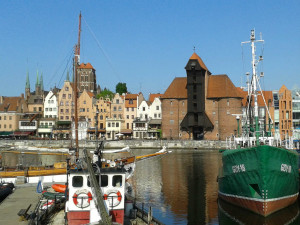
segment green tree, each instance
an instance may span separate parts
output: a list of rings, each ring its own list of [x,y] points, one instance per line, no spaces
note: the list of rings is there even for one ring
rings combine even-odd
[[[119,82],[116,86],[116,93],[119,93],[121,96],[123,93],[127,93],[127,88],[126,83],[123,83]]]
[[[108,89],[104,88],[104,90],[100,92],[101,93],[97,95],[96,98],[99,99],[101,97],[105,99],[105,98],[109,98],[111,101],[114,97],[114,93]]]

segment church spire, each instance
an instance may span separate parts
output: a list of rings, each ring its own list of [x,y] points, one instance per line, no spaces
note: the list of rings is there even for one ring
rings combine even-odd
[[[26,89],[30,89],[30,84],[29,77],[29,73],[27,69],[26,83],[25,89],[26,87]]]
[[[39,85],[39,78],[38,69],[37,72],[37,77],[35,86],[38,87]]]
[[[42,91],[44,90],[43,81],[43,73],[41,73],[40,80],[40,87]]]

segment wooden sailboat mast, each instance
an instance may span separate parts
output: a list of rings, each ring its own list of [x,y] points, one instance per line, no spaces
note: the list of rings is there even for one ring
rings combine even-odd
[[[78,108],[77,104],[78,98],[78,89],[77,84],[78,80],[77,79],[78,77],[77,72],[77,68],[80,64],[80,44],[81,26],[81,13],[80,11],[79,17],[79,21],[78,38],[78,42],[75,46],[74,63],[74,99],[75,99],[74,103],[75,111],[74,109],[75,116],[74,114],[75,124],[75,130],[76,148],[76,159],[80,158],[79,157],[79,153],[78,134]]]

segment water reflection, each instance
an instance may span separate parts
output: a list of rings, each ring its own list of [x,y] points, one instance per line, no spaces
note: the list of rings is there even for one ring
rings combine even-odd
[[[251,225],[278,225],[287,224],[292,225],[292,224],[296,225],[300,225],[299,208],[298,203],[294,204],[267,217],[266,218],[239,207],[230,204],[222,200],[219,200],[219,224],[222,225],[240,224]]]
[[[216,224],[218,212],[217,203],[217,194],[218,188],[216,180],[218,172],[218,160],[219,154],[215,151],[203,151],[185,150],[183,151],[176,151],[160,159],[152,160],[148,160],[137,165],[136,172],[131,182],[136,195],[137,199],[142,202],[148,203],[155,208],[154,215],[163,222],[167,224]]]

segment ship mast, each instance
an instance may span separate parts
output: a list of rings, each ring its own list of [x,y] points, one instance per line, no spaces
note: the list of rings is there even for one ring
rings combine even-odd
[[[256,31],[252,30],[251,31],[250,41],[244,42],[242,42],[242,44],[249,43],[251,43],[252,60],[251,65],[252,63],[252,75],[251,84],[247,87],[251,89],[249,90],[248,88],[249,98],[252,94],[254,98],[254,111],[255,129],[256,145],[259,145],[259,135],[260,137],[259,124],[258,105],[258,99],[257,101],[258,91],[258,86],[257,81],[258,83],[257,70],[257,66],[260,60],[261,62],[262,58],[261,56],[258,61],[256,58],[256,51],[255,42],[265,42],[262,40],[256,40],[255,37],[255,32]],[[251,104],[251,102],[248,103]]]
[[[78,98],[78,88],[77,81],[78,83],[77,77],[78,79],[77,72],[77,67],[79,66],[80,62],[80,44],[81,26],[81,13],[80,11],[79,17],[79,21],[78,38],[78,42],[75,46],[74,59],[73,65],[74,63],[74,96],[75,102],[74,106],[75,108],[74,112],[75,126],[75,131],[76,149],[76,161],[79,157],[79,153],[78,134],[78,108],[77,104]]]

